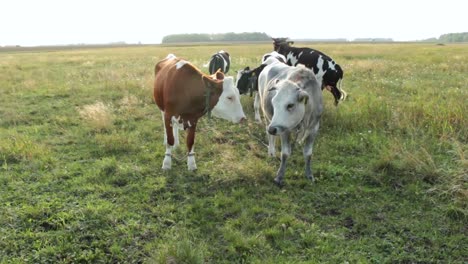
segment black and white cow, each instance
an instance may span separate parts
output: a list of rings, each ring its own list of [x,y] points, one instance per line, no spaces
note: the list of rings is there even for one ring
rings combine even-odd
[[[273,44],[274,50],[286,57],[288,65],[294,66],[298,64],[303,64],[308,68],[313,70],[316,76],[322,83],[321,88],[329,90],[333,95],[335,99],[335,106],[341,101],[345,100],[347,95],[345,91],[341,89],[341,84],[343,77],[343,71],[340,65],[328,56],[321,52],[310,48],[301,48],[291,47],[292,41],[287,41],[287,38],[272,38],[274,42]]]
[[[225,51],[221,50],[220,51],[212,55],[210,60],[209,63],[209,74],[214,74],[219,68],[224,74],[228,73],[230,67],[231,61],[231,59],[229,53]]]
[[[279,61],[283,63],[286,63],[286,57],[284,55],[277,53],[279,52],[274,51],[273,52],[267,53],[263,55],[262,60],[262,64],[264,64],[267,60],[268,58],[272,57]]]
[[[275,136],[280,136],[281,140],[281,163],[274,181],[280,186],[282,183],[286,168],[286,160],[291,154],[292,149],[291,142],[291,138],[295,138],[299,143],[304,143],[303,153],[305,160],[305,175],[309,180],[314,180],[311,168],[311,159],[314,141],[318,133],[320,121],[323,109],[322,99],[321,84],[314,75],[313,71],[301,65],[297,66],[291,66],[281,63],[275,63],[265,67],[259,77],[259,87],[260,101],[263,114],[267,123],[266,129],[269,137],[269,143],[268,152],[270,156],[275,156]]]
[[[258,77],[262,71],[267,65],[280,62],[282,63],[286,63],[286,58],[282,55],[274,51],[263,55],[262,60],[262,64],[256,68],[251,70],[250,67],[247,67],[242,70],[237,72],[237,77],[236,86],[239,90],[240,94],[245,94],[250,91],[250,96],[252,96],[254,92],[258,92]],[[259,104],[259,98],[258,93],[256,93],[254,102],[255,120],[260,123]]]

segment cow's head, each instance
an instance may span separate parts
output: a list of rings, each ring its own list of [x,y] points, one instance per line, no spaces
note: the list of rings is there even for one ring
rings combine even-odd
[[[298,127],[298,126],[304,118],[306,106],[309,102],[309,94],[305,91],[315,86],[318,91],[320,91],[318,83],[315,76],[311,70],[302,66],[298,66],[295,71],[291,72],[285,80],[279,80],[273,81],[274,85],[270,85],[269,92],[275,93],[272,98],[273,115],[270,123],[268,127],[268,133],[272,135],[276,135],[284,133],[286,131],[290,131]]]
[[[237,77],[236,86],[240,93],[241,94],[245,94],[248,92],[250,83],[250,79],[252,76],[252,72],[249,67],[244,68],[244,69],[237,72]]]
[[[213,115],[217,117],[225,119],[232,122],[237,123],[242,121],[246,119],[240,100],[240,95],[238,89],[234,86],[234,82],[233,77],[225,77],[222,73],[218,74],[217,72],[216,76],[218,80],[222,77],[223,82],[222,86],[223,90],[219,98],[217,103],[214,107],[212,111]]]
[[[309,97],[307,93],[303,90],[295,83],[288,80],[276,80],[274,85],[268,89],[269,93],[275,93],[272,99],[273,115],[270,123],[268,127],[268,133],[272,135],[278,135],[283,133],[286,131],[290,131],[297,127],[303,119],[308,101]]]
[[[335,101],[335,105],[336,105],[341,101],[345,100],[346,96],[346,94],[341,88],[341,83],[343,76],[343,72],[341,68],[338,64],[335,64],[335,68],[334,70],[330,69],[326,71],[322,79],[323,80],[322,89],[324,88],[331,92],[333,94]]]
[[[272,38],[273,42],[273,50],[281,54],[283,54],[282,51],[286,48],[284,47],[288,47],[293,44],[294,44],[294,41],[288,41],[288,38]]]

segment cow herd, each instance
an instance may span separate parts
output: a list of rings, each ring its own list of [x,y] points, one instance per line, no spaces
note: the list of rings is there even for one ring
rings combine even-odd
[[[321,52],[313,49],[292,47],[293,42],[283,38],[273,38],[274,51],[263,56],[261,65],[253,69],[247,67],[237,72],[236,83],[233,78],[226,75],[230,69],[231,58],[228,52],[220,51],[212,56],[209,63],[209,75],[203,73],[189,62],[170,54],[155,65],[154,100],[162,113],[164,128],[164,142],[166,149],[162,169],[171,169],[173,148],[178,145],[178,129],[187,130],[186,144],[188,153],[187,164],[189,170],[196,170],[194,146],[196,126],[199,118],[206,114],[222,118],[238,124],[246,119],[240,101],[240,94],[255,93],[254,109],[256,121],[261,122],[260,109],[263,115],[269,142],[268,151],[269,156],[275,156],[275,139],[278,135],[281,140],[281,163],[274,181],[279,185],[282,185],[286,167],[286,162],[292,151],[292,139],[303,144],[303,154],[305,161],[305,177],[314,181],[311,165],[311,159],[314,141],[318,133],[323,106],[321,90],[326,89],[332,93],[337,104],[346,98],[346,93],[341,88],[343,72],[340,66],[329,57]]]

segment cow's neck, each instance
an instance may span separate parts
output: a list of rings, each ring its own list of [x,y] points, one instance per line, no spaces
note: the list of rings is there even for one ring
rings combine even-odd
[[[204,113],[206,113],[209,119],[210,117],[211,119],[211,110],[213,109],[214,105],[212,107],[211,105],[213,90],[211,87],[206,86],[205,89],[205,108]]]
[[[205,85],[204,102],[204,109],[203,114],[207,114],[209,119],[210,117],[211,119],[211,111],[219,101],[219,98],[222,92],[222,86],[221,88],[216,86],[212,87]]]

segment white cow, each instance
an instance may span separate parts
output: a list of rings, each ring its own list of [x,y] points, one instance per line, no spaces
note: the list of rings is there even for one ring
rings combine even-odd
[[[281,63],[275,63],[265,67],[259,77],[259,91],[261,108],[267,124],[266,129],[268,134],[269,142],[268,152],[270,156],[275,156],[275,136],[281,136],[281,164],[276,176],[275,181],[278,185],[282,185],[286,167],[286,161],[291,153],[291,137],[295,137],[297,141],[304,144],[303,153],[305,160],[305,176],[311,180],[314,180],[311,168],[311,159],[313,148],[313,143],[318,133],[320,120],[323,108],[322,99],[321,84],[316,78],[313,72],[309,69],[303,66],[291,66]]]

